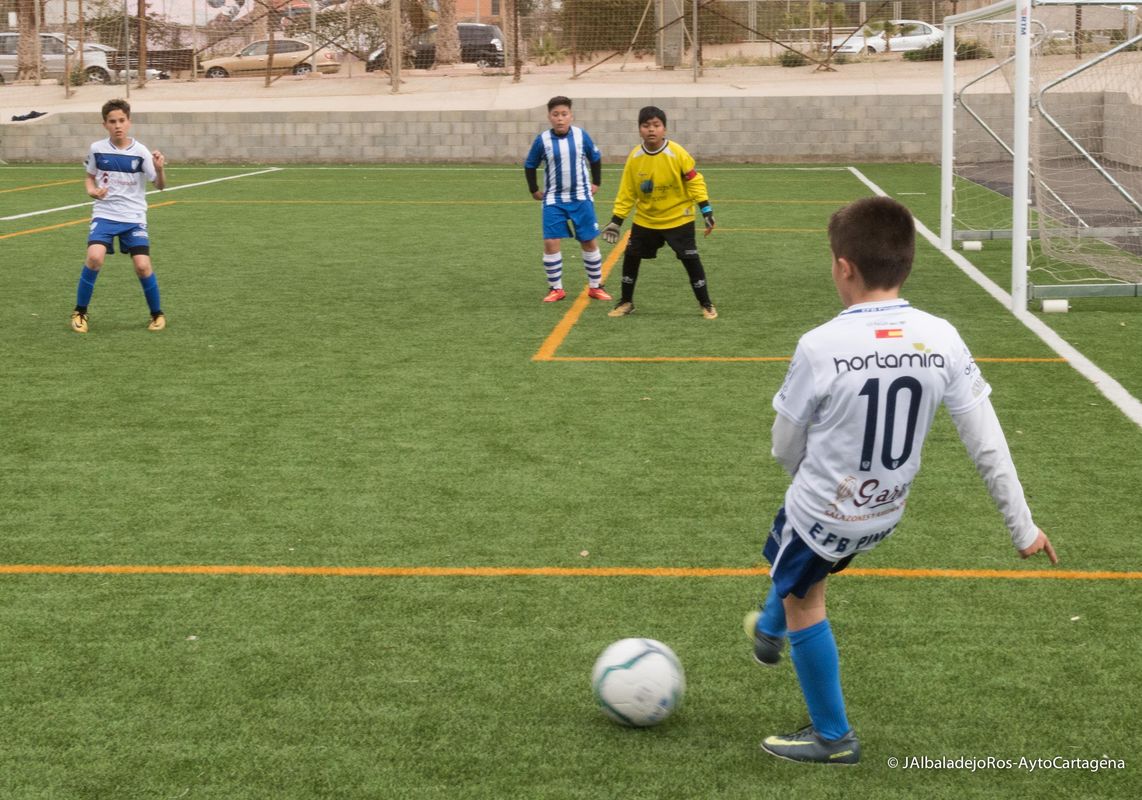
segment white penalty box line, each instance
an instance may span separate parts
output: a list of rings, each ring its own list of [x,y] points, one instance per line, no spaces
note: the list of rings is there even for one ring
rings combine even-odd
[[[253,172],[233,175],[177,186],[162,190],[153,190],[146,192],[147,196],[161,193],[166,194],[171,192],[213,184],[226,181],[262,175],[281,171],[282,167],[273,167]],[[94,201],[87,202],[23,213],[4,217],[0,217],[0,221],[10,221],[91,206]]]
[[[1129,419],[1142,428],[1142,403],[1128,391],[1116,380],[1097,366],[1041,320],[1025,309],[1021,308],[1012,311],[1013,316],[1025,326],[1059,356],[1063,358]],[[1007,309],[1012,309],[1012,297],[957,251],[941,249],[939,238],[919,220],[914,218],[917,231],[934,247],[942,253],[968,277]],[[886,192],[855,167],[849,166],[850,172],[878,196],[889,196]]]

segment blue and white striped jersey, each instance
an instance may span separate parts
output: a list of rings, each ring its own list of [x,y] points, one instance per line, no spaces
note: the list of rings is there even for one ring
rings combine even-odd
[[[146,223],[147,204],[146,197],[146,184],[157,177],[151,152],[134,138],[124,149],[116,148],[108,138],[92,143],[85,162],[86,172],[94,177],[98,187],[108,187],[108,194],[101,200],[96,200],[93,205],[92,217],[121,222]]]
[[[592,199],[590,164],[601,161],[601,153],[585,130],[572,125],[566,135],[558,136],[550,128],[536,137],[524,163],[525,169],[537,169],[541,164],[545,164],[545,174],[544,205],[551,205]]]

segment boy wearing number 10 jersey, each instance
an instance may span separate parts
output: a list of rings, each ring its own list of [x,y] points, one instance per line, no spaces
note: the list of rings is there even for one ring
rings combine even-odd
[[[772,453],[793,477],[764,548],[772,582],[765,602],[745,619],[758,662],[776,665],[786,638],[812,724],[792,734],[766,737],[761,747],[773,755],[795,761],[852,764],[860,759],[859,743],[847,719],[840,683],[838,651],[825,611],[826,576],[844,569],[857,554],[871,549],[892,534],[904,512],[910,489],[920,467],[922,446],[941,402],[946,409],[1004,519],[1015,547],[1024,558],[1043,550],[1053,564],[1058,562],[1051,543],[1033,521],[1002,430],[989,399],[991,389],[953,325],[913,307],[898,294],[911,269],[916,235],[910,211],[892,199],[872,196],[836,211],[829,224],[833,280],[845,309],[837,317],[801,336],[783,384],[773,400]]]

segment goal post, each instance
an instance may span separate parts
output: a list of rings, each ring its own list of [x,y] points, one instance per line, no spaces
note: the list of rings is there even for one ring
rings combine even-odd
[[[944,29],[940,207],[940,246],[949,250],[966,241],[1001,244],[1010,239],[1012,306],[1022,310],[1031,298],[1142,294],[1142,136],[1142,39],[1137,6],[1109,6],[1089,0],[1003,0],[989,6],[945,18]]]

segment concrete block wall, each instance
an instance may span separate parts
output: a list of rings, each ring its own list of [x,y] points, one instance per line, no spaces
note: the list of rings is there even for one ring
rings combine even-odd
[[[1124,92],[1108,96],[1104,113],[1105,135],[1105,154],[1108,160],[1142,169],[1142,105],[1133,102]]]
[[[1142,127],[1142,107],[1126,93],[1077,92],[1050,95],[1045,107],[1060,124],[1094,154],[1114,162],[1142,168],[1142,138],[1138,132]],[[960,108],[956,118],[956,157],[965,162],[996,162],[1009,161],[1010,157],[984,130]],[[976,95],[968,99],[971,107],[1005,142],[1012,143],[1013,118],[1010,94]],[[1076,158],[1079,154],[1062,135],[1042,121],[1036,145],[1040,159]]]
[[[790,97],[576,98],[576,121],[590,132],[609,163],[621,163],[637,142],[637,110],[652,103],[666,110],[670,134],[702,161],[934,161],[938,159],[940,100],[936,95],[883,102],[874,97]],[[216,163],[521,162],[536,134],[545,127],[545,108],[519,110],[453,111],[354,111],[326,113],[316,118],[313,112],[135,112],[134,133],[150,147],[162,150],[173,163]],[[0,123],[0,159],[10,162],[68,162],[81,160],[90,142],[103,135],[96,115],[67,112],[20,123]]]
[[[1042,106],[1043,110],[1050,114],[1066,132],[1089,152],[1096,156],[1103,156],[1105,136],[1104,113],[1106,104],[1101,93],[1082,92],[1077,93],[1045,95]],[[1078,150],[1057,130],[1041,119],[1037,145],[1040,158],[1048,160],[1074,158],[1078,157]]]
[[[1010,157],[988,132],[961,105],[956,109],[955,124],[955,149],[958,159],[966,163],[1010,161]],[[1010,143],[1013,136],[1013,112],[1010,94],[972,95],[965,99],[966,104],[1004,141]]]
[[[576,98],[575,120],[592,134],[608,163],[620,163],[638,142],[636,114],[641,105],[655,104],[667,111],[669,134],[689,149],[701,163],[728,162],[912,161],[938,163],[940,152],[940,96],[912,96],[778,97]],[[136,112],[134,133],[150,147],[162,150],[173,163],[302,163],[455,162],[520,163],[536,134],[546,125],[544,107],[520,110],[446,111],[348,111],[315,115],[312,111],[252,112]],[[79,162],[91,142],[103,134],[96,115],[67,112],[20,123],[0,123],[0,159],[10,162]],[[1138,105],[1116,111],[1113,123],[1128,131],[1138,131]],[[995,96],[976,99],[981,106],[994,106],[989,115],[1010,125],[1010,109],[1000,109],[1006,98]],[[976,132],[962,140],[969,156],[974,146],[990,153],[995,148]],[[1137,134],[1115,138],[1137,152]]]

